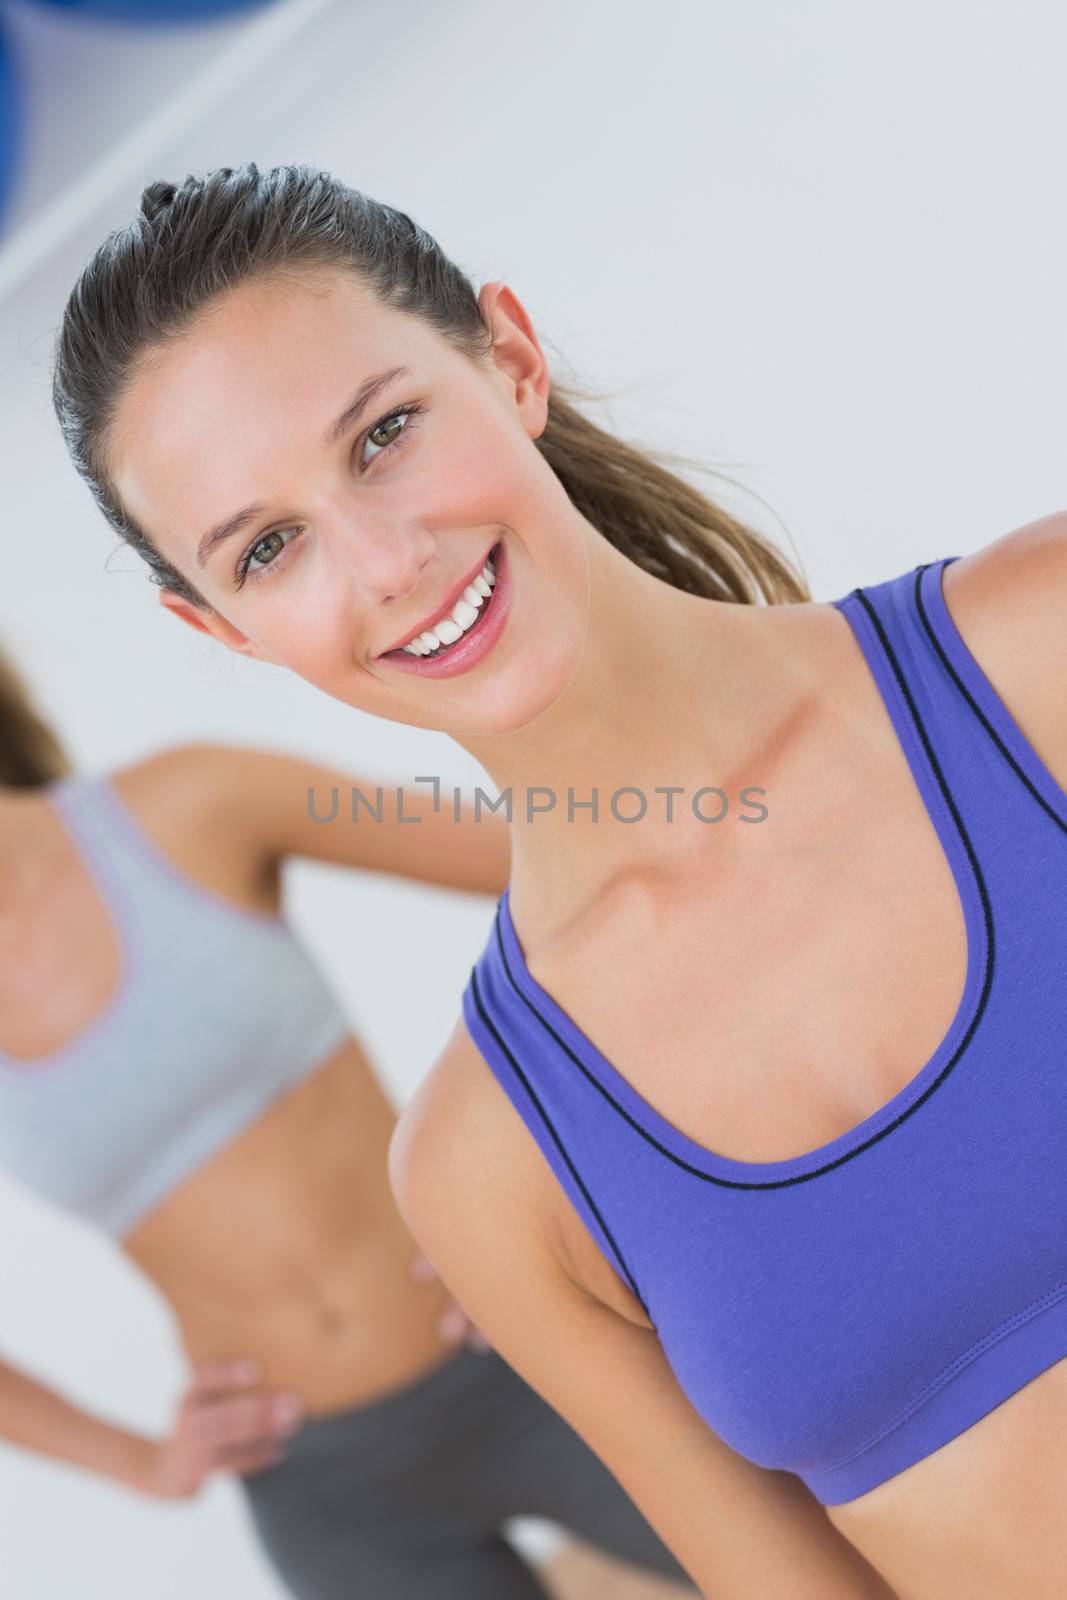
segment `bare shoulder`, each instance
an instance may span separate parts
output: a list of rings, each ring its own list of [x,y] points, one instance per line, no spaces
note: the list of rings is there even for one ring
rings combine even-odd
[[[476,1222],[480,1231],[518,1223],[524,1235],[536,1239],[541,1250],[549,1250],[558,1218],[550,1185],[554,1182],[528,1134],[484,1061],[460,1016],[447,1043],[399,1117],[390,1146],[389,1169],[391,1183],[403,1214],[431,1258],[437,1261],[430,1242],[451,1241],[458,1227]]]
[[[982,630],[994,647],[996,634],[1017,644],[1021,627],[1062,640],[1064,609],[1067,604],[1067,511],[1054,513],[1005,534],[989,544],[947,566],[943,576],[943,590],[955,622]]]
[[[1014,530],[944,568],[942,587],[946,606],[964,642],[1040,756],[1057,776],[1067,780],[1067,721],[1064,717],[1064,687],[1067,671],[1067,512],[1058,512]]]
[[[516,1251],[540,1262],[542,1270],[557,1274],[630,1322],[646,1329],[652,1327],[639,1301],[617,1275],[571,1205],[536,1144],[481,1055],[460,1016],[447,1043],[400,1116],[390,1148],[390,1177],[400,1210],[428,1255],[447,1278],[446,1255],[452,1260],[463,1239],[471,1242],[471,1270],[490,1258],[486,1235],[491,1232],[507,1237]],[[465,1261],[457,1271],[469,1270]]]
[[[182,783],[210,784],[233,747],[221,742],[191,739],[174,741],[151,749],[113,770],[112,777],[121,777],[129,785],[174,781]]]
[[[179,871],[247,909],[276,913],[281,907],[281,883],[275,864],[265,856],[253,831],[240,826],[240,797],[248,792],[251,777],[245,749],[211,741],[189,741],[167,746],[113,771],[109,781],[136,821]]]
[[[226,746],[196,741],[163,747],[113,771],[109,776],[113,788],[151,831],[172,838],[182,831],[195,835],[221,813],[220,800],[232,775]]]

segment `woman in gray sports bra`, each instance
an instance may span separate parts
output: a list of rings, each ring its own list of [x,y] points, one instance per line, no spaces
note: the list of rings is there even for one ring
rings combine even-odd
[[[463,1315],[433,1273],[413,1274],[417,1250],[391,1199],[385,1157],[397,1115],[332,993],[281,915],[280,863],[301,854],[492,896],[508,877],[508,827],[493,815],[457,824],[425,794],[405,792],[402,829],[385,791],[380,824],[323,826],[330,790],[359,780],[279,753],[209,744],[167,748],[105,777],[75,774],[15,672],[0,660],[0,1164],[42,1193],[108,1231],[169,1301],[193,1372],[166,1439],[152,1441],[90,1415],[17,1370],[0,1362],[0,1438],[103,1474],[154,1497],[184,1498],[215,1470],[238,1474],[264,1548],[297,1600],[532,1600],[549,1592],[501,1531],[509,1516],[549,1517],[616,1559],[566,1551],[549,1570],[554,1595],[650,1596],[693,1592],[680,1566],[581,1438],[494,1352],[471,1348]]]

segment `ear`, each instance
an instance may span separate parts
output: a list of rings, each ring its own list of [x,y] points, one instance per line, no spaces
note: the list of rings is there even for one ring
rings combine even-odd
[[[515,401],[529,437],[536,439],[543,431],[547,417],[550,376],[547,362],[524,306],[507,283],[496,281],[485,284],[479,294],[479,304],[484,318],[493,331],[494,340],[491,355],[497,369],[510,381]]]
[[[173,590],[162,586],[158,590],[160,605],[199,632],[205,633],[236,653],[250,658],[277,664],[275,658],[265,651],[247,636],[212,609],[196,605]]]

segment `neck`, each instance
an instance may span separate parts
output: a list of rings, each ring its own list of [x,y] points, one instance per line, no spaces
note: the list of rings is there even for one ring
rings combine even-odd
[[[767,797],[757,795],[746,804],[741,789],[771,784],[773,767],[813,690],[814,664],[795,627],[781,625],[782,613],[803,608],[756,606],[709,600],[678,589],[640,569],[589,528],[590,600],[586,644],[579,667],[562,695],[530,723],[511,733],[458,740],[484,767],[498,791],[512,790],[512,883],[516,895],[579,902],[609,880],[634,872],[681,867],[688,852],[711,835],[737,842],[737,816]],[[723,824],[694,817],[694,797],[701,818],[713,819],[729,804]],[[597,818],[587,804],[596,792]],[[711,787],[723,794],[696,792]]]

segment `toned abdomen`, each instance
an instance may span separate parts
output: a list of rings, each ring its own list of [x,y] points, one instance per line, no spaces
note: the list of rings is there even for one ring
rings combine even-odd
[[[410,1270],[419,1249],[399,1216],[388,1185],[387,1152],[396,1114],[357,1042],[349,1038],[345,1046],[193,1174],[123,1241],[127,1252],[168,1299],[189,1359],[197,1364],[250,1356],[261,1364],[265,1383],[295,1391],[309,1412],[325,1412],[360,1403],[412,1379],[444,1360],[452,1350],[437,1326],[450,1298],[439,1281],[419,1282]]]

